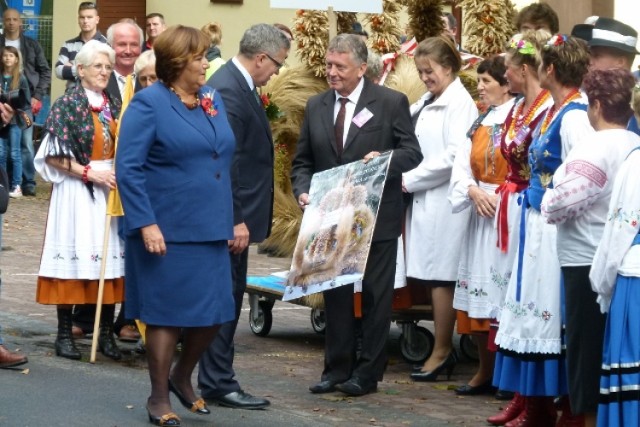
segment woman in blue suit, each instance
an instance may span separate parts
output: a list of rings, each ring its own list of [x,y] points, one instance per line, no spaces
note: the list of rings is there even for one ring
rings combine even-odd
[[[197,414],[210,414],[203,399],[196,397],[191,382],[191,374],[201,354],[214,338],[220,325],[234,318],[230,267],[227,241],[233,239],[233,222],[230,171],[235,142],[221,98],[212,88],[205,86],[205,74],[208,64],[205,55],[210,40],[195,28],[176,26],[163,31],[154,44],[158,82],[137,94],[130,103],[122,122],[116,167],[116,175],[125,213],[126,264],[126,317],[140,319],[147,324],[146,341],[151,387],[147,408],[150,422],[157,425],[180,426],[180,418],[171,411],[169,391],[173,392],[184,406]],[[175,345],[184,328],[183,349],[175,365],[171,368]]]

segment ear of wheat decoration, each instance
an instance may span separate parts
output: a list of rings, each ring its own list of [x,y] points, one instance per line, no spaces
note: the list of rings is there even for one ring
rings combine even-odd
[[[487,0],[483,1],[471,0],[461,0],[458,5],[464,10],[463,33],[465,37],[465,42],[464,47],[471,53],[478,56],[486,57],[503,52],[506,43],[515,32],[514,22],[515,10],[513,3],[509,0]]]
[[[399,26],[399,17],[402,6],[401,0],[386,0],[383,4],[383,10],[382,14],[370,14],[365,17],[364,21],[368,24],[370,29],[369,44],[372,49],[381,55],[393,52],[397,52],[400,48],[400,41],[401,32]]]

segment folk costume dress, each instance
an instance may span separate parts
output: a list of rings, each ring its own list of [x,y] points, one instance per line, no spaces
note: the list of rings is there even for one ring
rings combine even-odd
[[[630,152],[640,144],[640,137],[634,133],[623,129],[608,129],[592,133],[586,140],[572,150],[553,177],[553,188],[548,188],[543,198],[542,213],[549,223],[557,225],[557,248],[564,281],[566,352],[571,408],[574,413],[597,412],[599,397],[598,389],[601,358],[606,317],[601,314],[596,300],[597,294],[592,291],[588,277],[596,249],[601,239],[607,217],[614,179],[620,167]]]
[[[501,134],[500,150],[507,163],[507,175],[505,180],[496,191],[499,196],[496,212],[494,249],[490,253],[493,258],[490,262],[490,272],[492,285],[499,289],[499,293],[493,294],[496,298],[488,301],[491,306],[492,318],[500,319],[500,314],[511,275],[519,237],[521,210],[522,192],[528,187],[530,175],[530,167],[528,161],[529,148],[532,141],[533,131],[541,121],[546,111],[554,103],[548,91],[542,90],[527,111],[524,111],[525,97],[517,99],[501,129]],[[494,340],[497,329],[497,323],[493,323],[490,332],[489,346],[492,350],[496,350]]]
[[[489,194],[494,195],[499,185],[503,183],[507,173],[507,163],[500,150],[501,127],[514,104],[513,98],[502,105],[490,108],[487,112],[480,116],[468,132],[468,137],[455,158],[449,192],[449,197],[454,213],[469,209],[470,215],[461,246],[461,256],[453,304],[454,308],[458,310],[458,332],[463,333],[489,331],[488,319],[496,317],[496,307],[503,296],[501,288],[495,285],[491,278],[490,265],[493,260],[492,251],[496,241],[494,219],[479,216],[469,196],[469,187],[476,186]]]
[[[529,149],[529,162],[531,169],[530,185],[523,195],[523,205],[517,251],[495,341],[499,348],[495,366],[493,384],[500,389],[515,391],[525,396],[559,396],[567,393],[565,362],[562,352],[561,332],[562,328],[561,275],[556,246],[556,227],[547,223],[540,211],[541,200],[546,188],[552,185],[552,176],[572,147],[585,139],[592,130],[586,115],[586,100],[578,99],[581,95],[576,91],[557,111],[552,107],[545,114],[544,120],[535,128],[533,140]]]
[[[640,309],[640,233],[640,182],[637,177],[640,166],[640,149],[631,152],[620,168],[615,180],[603,235],[593,260],[590,276],[592,288],[598,295],[598,302],[603,313],[608,312],[605,330],[600,383],[600,403],[598,407],[597,425],[601,427],[624,427],[638,424],[640,420],[640,369]]]
[[[114,118],[119,114],[119,103],[103,93],[97,93],[78,86],[55,101],[45,124],[45,134],[34,161],[35,168],[45,181],[53,183],[37,286],[36,301],[43,304],[96,304],[100,274],[108,195],[110,190],[106,187],[83,182],[81,178],[72,176],[45,163],[48,156],[70,158],[97,171],[111,170],[113,166],[115,133],[116,126]],[[105,275],[104,304],[122,303],[124,296],[124,247],[118,236],[118,217],[110,217],[111,221]]]
[[[413,200],[407,212],[405,240],[407,276],[418,279],[454,282],[457,278],[461,242],[466,228],[468,213],[464,212],[453,214],[447,196],[454,160],[459,148],[466,140],[466,132],[478,116],[478,112],[474,102],[457,77],[437,99],[433,100],[433,94],[428,92],[416,103],[410,107],[412,115],[418,114],[415,130],[424,158],[417,168],[403,174],[403,182],[407,191],[413,194]]]

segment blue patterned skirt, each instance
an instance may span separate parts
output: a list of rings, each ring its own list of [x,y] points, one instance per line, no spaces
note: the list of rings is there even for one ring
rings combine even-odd
[[[597,425],[604,427],[623,427],[640,425],[640,277],[627,277],[618,275],[607,320],[605,331],[600,384],[600,403],[598,407]],[[640,239],[636,236],[635,245]]]

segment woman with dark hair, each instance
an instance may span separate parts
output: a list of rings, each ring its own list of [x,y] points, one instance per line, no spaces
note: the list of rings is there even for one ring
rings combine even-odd
[[[210,44],[209,38],[198,29],[175,25],[162,32],[154,42],[157,76],[161,81],[136,94],[125,113],[121,129],[116,171],[124,209],[126,255],[127,295],[126,316],[146,322],[146,347],[152,393],[147,402],[149,421],[155,425],[180,426],[180,418],[170,409],[169,390],[175,394],[183,406],[197,414],[210,414],[203,399],[196,396],[191,383],[192,373],[201,355],[216,335],[220,325],[234,318],[230,265],[227,241],[233,239],[233,224],[230,170],[235,144],[222,99],[214,90],[205,85],[205,74],[208,64],[205,53]],[[182,332],[183,348],[175,364],[171,369],[175,346]]]
[[[640,373],[637,368],[640,364],[640,343],[637,338],[640,334],[639,328],[640,280],[640,189],[638,175],[640,168],[640,140],[635,138],[635,149],[627,155],[615,178],[602,237],[594,256],[589,277],[592,288],[598,295],[597,300],[603,313],[608,312],[605,329],[600,382],[600,402],[597,413],[597,425],[603,427],[624,427],[638,424],[640,405],[636,390],[640,389]],[[610,121],[621,142],[634,138],[619,130],[626,127],[622,120],[629,115],[629,111],[620,111],[613,121],[611,116],[602,117],[602,106],[590,111],[590,118],[596,122],[596,129]],[[622,70],[593,72],[593,80],[615,73],[622,77]],[[606,98],[609,88],[605,86],[604,93]],[[634,106],[635,114],[640,113]]]
[[[480,63],[477,69],[479,99],[489,108],[478,117],[467,133],[467,139],[461,147],[455,158],[449,190],[449,199],[455,213],[470,209],[471,213],[464,232],[453,305],[457,312],[457,329],[459,334],[473,334],[476,339],[480,364],[474,377],[466,384],[454,390],[459,395],[476,395],[494,391],[491,382],[493,374],[494,353],[489,351],[488,344],[489,320],[498,316],[497,308],[504,297],[504,291],[491,280],[491,254],[496,242],[494,220],[498,197],[495,190],[504,182],[507,172],[507,164],[500,150],[500,129],[513,105],[514,99],[505,76],[506,67],[503,57],[495,56]]]
[[[123,356],[115,343],[113,327],[115,304],[124,301],[124,248],[118,236],[118,217],[110,217],[111,222],[107,253],[103,255],[103,247],[108,193],[117,185],[113,168],[116,122],[120,108],[120,102],[105,92],[115,59],[115,52],[106,44],[92,39],[82,47],[75,58],[80,83],[55,101],[44,125],[45,135],[34,160],[35,168],[44,180],[53,184],[37,284],[36,301],[42,304],[56,304],[58,328],[55,344],[55,355],[71,359],[81,359],[82,355],[76,346],[72,334],[72,305],[96,304],[101,273],[101,256],[106,255],[103,298],[98,345],[103,354],[117,361]]]
[[[566,394],[565,362],[562,350],[562,307],[560,267],[556,249],[556,227],[548,224],[540,212],[541,201],[545,190],[550,186],[553,174],[573,147],[584,141],[593,131],[586,115],[586,102],[579,90],[583,76],[588,72],[589,56],[586,45],[582,40],[558,34],[552,37],[541,50],[541,62],[538,72],[540,85],[549,91],[554,102],[534,131],[533,140],[529,148],[529,160],[531,175],[529,186],[525,191],[520,226],[520,238],[513,270],[509,282],[495,342],[499,346],[494,375],[494,384],[500,388],[517,392],[524,397],[524,407],[508,426],[554,426],[557,416],[552,397]],[[562,426],[571,413],[564,407]]]
[[[416,134],[425,158],[416,168],[403,174],[403,191],[413,194],[413,200],[407,212],[406,225],[406,260],[407,276],[415,279],[431,293],[435,331],[435,345],[432,354],[419,371],[411,373],[411,378],[417,381],[434,381],[445,369],[449,378],[457,361],[453,347],[452,338],[455,321],[455,312],[452,305],[460,255],[460,248],[468,218],[468,212],[452,214],[447,196],[452,167],[458,149],[466,139],[466,132],[478,115],[476,106],[458,77],[462,62],[458,50],[448,37],[441,36],[424,39],[415,50],[414,57],[417,70],[428,91],[411,109]],[[447,223],[447,227],[439,226]]]
[[[552,187],[546,189],[540,210],[550,224],[557,224],[558,233],[557,242],[558,255],[563,274],[566,323],[566,347],[570,404],[573,414],[584,414],[586,427],[595,426],[599,399],[599,374],[606,317],[601,314],[596,300],[597,294],[590,289],[589,274],[594,255],[602,235],[607,217],[614,178],[621,165],[632,149],[640,145],[640,137],[625,128],[632,113],[630,105],[634,79],[628,70],[612,69],[607,71],[595,70],[588,74],[582,86],[589,102],[587,113],[591,124],[596,132],[570,152],[554,174]]]

